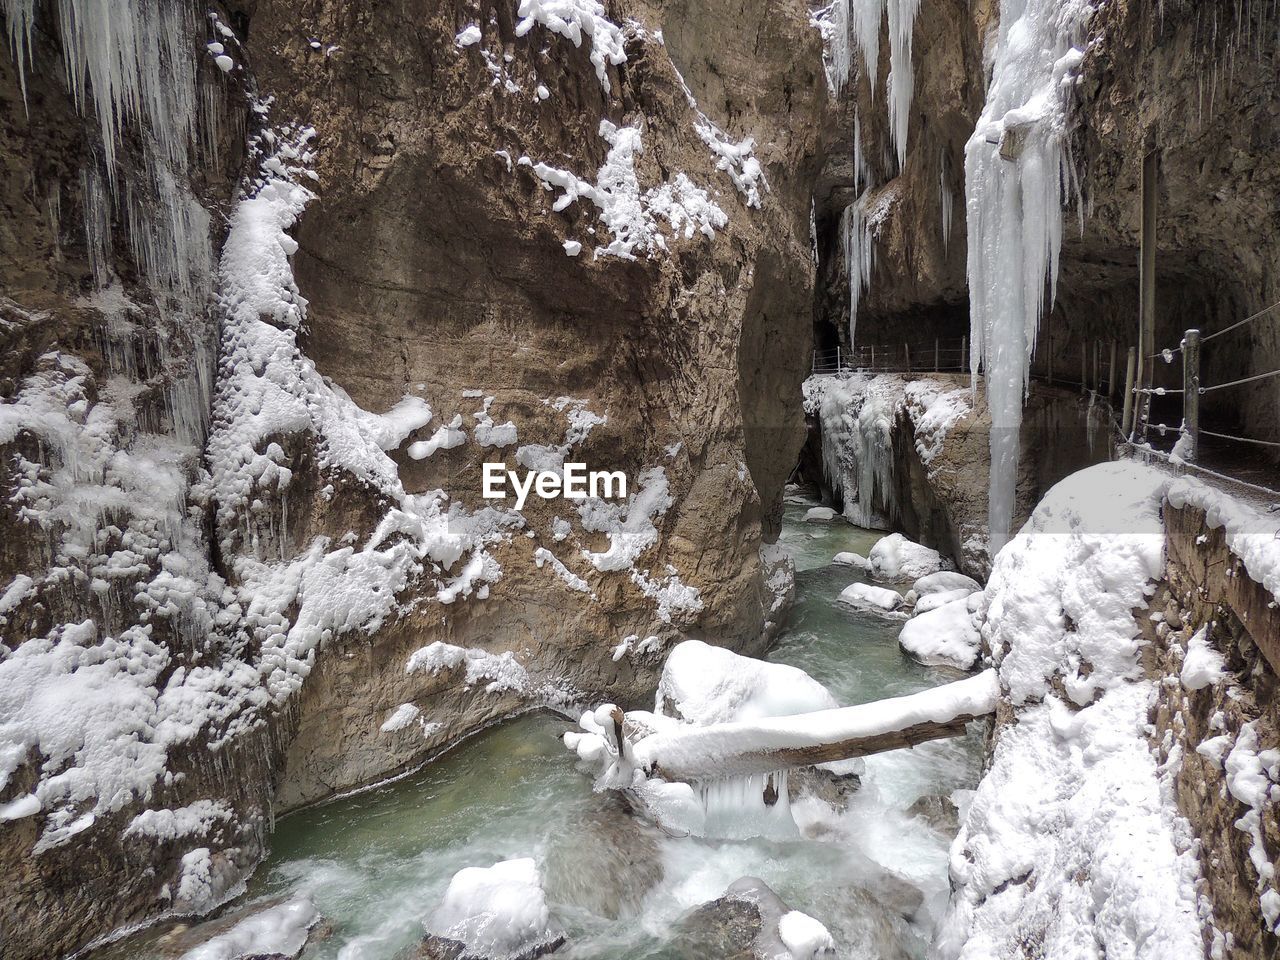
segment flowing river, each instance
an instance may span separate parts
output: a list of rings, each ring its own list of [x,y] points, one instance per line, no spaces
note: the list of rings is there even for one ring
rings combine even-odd
[[[762,878],[792,907],[822,920],[836,940],[840,957],[875,960],[923,957],[948,892],[947,855],[955,824],[935,798],[953,795],[961,802],[978,777],[982,743],[977,735],[868,758],[862,785],[839,815],[811,802],[795,805],[800,839],[720,841],[670,837],[625,815],[616,800],[595,793],[558,738],[570,725],[561,718],[534,713],[475,736],[413,776],[290,815],[278,822],[270,856],[258,869],[247,893],[250,900],[309,895],[333,931],[307,948],[306,960],[394,960],[410,951],[456,870],[516,857],[533,856],[542,870],[549,903],[569,940],[554,956],[579,960],[653,960],[682,957],[672,926],[689,908],[716,898],[742,875]],[[808,502],[787,504],[783,538],[797,565],[797,598],[786,628],[768,658],[802,668],[828,687],[843,705],[908,693],[957,678],[956,671],[920,666],[900,651],[895,639],[901,624],[854,611],[836,602],[839,591],[861,574],[829,563],[839,551],[867,552],[880,535],[843,523],[801,523]],[[157,929],[94,955],[160,958],[173,955],[172,930]]]

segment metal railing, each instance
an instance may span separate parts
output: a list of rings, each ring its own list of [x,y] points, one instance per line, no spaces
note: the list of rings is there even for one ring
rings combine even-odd
[[[839,347],[813,352],[812,372],[816,374],[832,374],[857,371],[879,373],[970,372],[968,337],[893,344],[863,344],[850,349]],[[1075,339],[1064,342],[1050,334],[1038,341],[1029,372],[1031,379],[1051,385],[1074,387],[1112,397],[1118,395],[1122,386],[1116,359],[1118,344],[1114,341]]]
[[[1174,431],[1180,438],[1174,448],[1176,455],[1186,461],[1194,461],[1200,453],[1200,440],[1202,436],[1265,448],[1280,449],[1280,442],[1205,430],[1200,423],[1200,398],[1207,394],[1280,376],[1280,368],[1215,384],[1204,385],[1201,375],[1201,349],[1207,342],[1267,317],[1280,316],[1280,301],[1254,314],[1211,334],[1203,335],[1199,329],[1188,329],[1178,347],[1163,349],[1146,358],[1148,365],[1162,359],[1168,365],[1180,354],[1182,358],[1182,385],[1179,389],[1135,384],[1136,348],[1129,349],[1125,407],[1121,426],[1122,434],[1132,442],[1146,442],[1151,430],[1155,430],[1162,436]],[[1177,426],[1150,423],[1150,408],[1152,396],[1179,395],[1183,398],[1183,422]]]
[[[813,353],[812,371],[816,374],[834,374],[843,372],[906,373],[942,372],[968,372],[968,338],[943,339],[936,338],[931,341],[891,344],[867,344],[856,346],[851,350],[839,347]]]

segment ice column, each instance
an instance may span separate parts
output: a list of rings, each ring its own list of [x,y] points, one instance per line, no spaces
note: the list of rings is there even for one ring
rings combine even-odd
[[[994,54],[992,78],[984,109],[965,150],[965,175],[971,327],[971,369],[984,371],[992,420],[989,516],[992,555],[1010,538],[1018,462],[1018,436],[1037,329],[1042,313],[1053,301],[1068,181],[1067,114],[1070,88],[1084,54],[1077,48],[1090,7],[1087,0],[1001,0],[998,38]]]

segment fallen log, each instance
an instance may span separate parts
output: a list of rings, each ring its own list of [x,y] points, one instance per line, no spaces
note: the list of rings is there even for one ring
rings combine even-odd
[[[655,733],[629,745],[636,764],[649,775],[675,781],[695,781],[742,776],[854,758],[964,734],[966,723],[995,712],[1000,686],[994,669],[982,674],[910,695],[847,707],[776,718],[687,727]]]

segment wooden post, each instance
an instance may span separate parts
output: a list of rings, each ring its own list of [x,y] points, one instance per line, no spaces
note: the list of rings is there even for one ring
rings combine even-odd
[[[907,372],[911,372],[911,361],[909,349],[909,345],[904,343],[904,359],[906,370]]]
[[[1100,393],[1100,341],[1096,340],[1093,343],[1092,372],[1092,386],[1095,394]]]
[[[1082,393],[1086,393],[1088,389],[1088,351],[1087,342],[1082,338],[1080,347],[1081,351],[1081,376],[1080,385]]]
[[[968,371],[968,351],[967,336],[963,336],[961,343],[960,370],[963,373]]]
[[[1108,398],[1113,400],[1116,386],[1116,361],[1117,343],[1113,338],[1110,342],[1110,349],[1108,369]]]
[[[875,345],[871,343],[870,348],[870,368],[874,373],[875,367]]]
[[[839,373],[841,369],[841,348],[839,344],[837,345],[836,368],[836,372]]]
[[[1053,382],[1053,369],[1054,363],[1052,330],[1050,330],[1046,338],[1047,370],[1046,381],[1050,386]]]
[[[1136,370],[1136,348],[1131,346],[1128,350],[1126,376],[1126,382],[1123,400],[1122,433],[1127,440],[1131,438],[1133,426],[1134,393]]]
[[[1183,456],[1188,461],[1196,461],[1198,454],[1200,378],[1200,350],[1201,338],[1199,329],[1188,329],[1182,342],[1184,391],[1183,398],[1183,436],[1186,440]]]
[[[1158,201],[1158,153],[1153,150],[1144,155],[1141,178],[1141,198],[1139,322],[1138,363],[1137,383],[1145,390],[1153,386],[1154,357],[1155,353],[1155,266]],[[1150,393],[1141,393],[1135,414],[1135,427],[1141,422],[1144,438],[1148,418],[1146,411],[1150,402]]]
[[[934,366],[934,372],[939,372],[941,368],[940,365],[940,340],[935,337]]]

